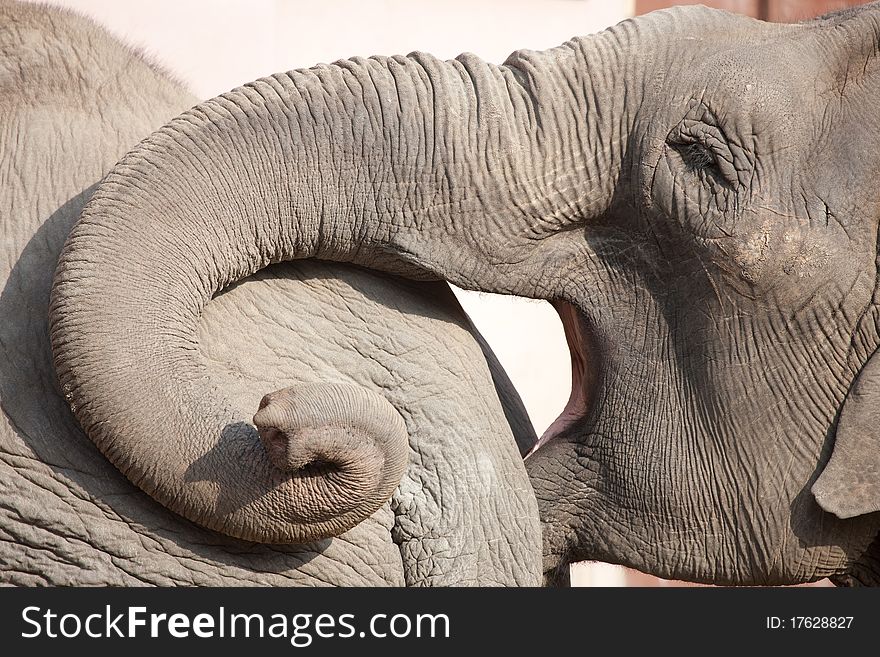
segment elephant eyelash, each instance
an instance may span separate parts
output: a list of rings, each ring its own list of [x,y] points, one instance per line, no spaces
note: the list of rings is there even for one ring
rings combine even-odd
[[[739,183],[734,172],[729,170],[719,162],[718,155],[712,148],[699,141],[689,140],[683,141],[668,141],[669,145],[677,152],[685,166],[691,171],[698,174],[705,172],[715,181],[721,184],[724,188],[735,189]]]
[[[715,157],[711,152],[701,144],[697,143],[692,143],[688,144],[682,144],[678,149],[685,163],[693,170],[699,170],[708,168],[716,165]]]

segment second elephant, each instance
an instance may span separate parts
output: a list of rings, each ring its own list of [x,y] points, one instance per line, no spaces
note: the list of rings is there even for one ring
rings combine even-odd
[[[255,436],[250,421],[265,392],[323,382],[362,388],[385,399],[406,427],[405,468],[391,500],[380,499],[374,513],[340,535],[297,545],[266,545],[209,531],[167,510],[129,483],[86,438],[69,408],[53,371],[48,326],[49,292],[58,255],[83,206],[106,171],[140,139],[197,101],[171,77],[82,16],[46,6],[0,0],[0,407],[0,583],[27,585],[241,585],[514,585],[540,582],[540,535],[535,498],[499,399],[500,394],[524,450],[535,438],[513,389],[444,283],[416,283],[355,268],[324,263],[281,264],[240,282],[206,303],[186,339],[188,355],[199,369],[197,398],[210,398],[221,390],[229,425],[211,436],[212,442],[174,465],[184,486],[212,493],[204,512],[223,515],[242,498],[218,485],[226,468],[247,474],[254,464],[224,459],[240,435]],[[107,335],[108,355],[130,337],[156,330],[173,343],[182,336],[138,309],[137,294],[153,284],[171,290],[174,269],[184,270],[202,245],[190,242],[174,267],[140,271],[129,295],[115,299],[115,310],[131,320],[127,328]],[[130,436],[144,447],[178,444],[185,428],[171,413],[150,408],[138,375],[113,392],[121,410],[132,403],[149,413],[154,432]],[[173,364],[159,376],[157,394],[171,401],[185,371]],[[96,279],[110,273],[104,254],[83,264]],[[158,453],[141,464],[148,470],[164,464]],[[102,328],[87,321],[81,333],[96,337]],[[129,366],[153,368],[132,351]],[[93,407],[75,402],[78,413]]]

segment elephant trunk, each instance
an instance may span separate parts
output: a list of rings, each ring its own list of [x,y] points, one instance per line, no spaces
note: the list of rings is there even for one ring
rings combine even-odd
[[[264,396],[253,420],[270,461],[279,472],[290,472],[294,476],[308,474],[313,488],[311,495],[302,500],[300,515],[308,518],[312,531],[321,536],[332,536],[359,522],[370,515],[389,498],[400,481],[408,461],[408,446],[406,428],[401,417],[383,397],[364,388],[338,384],[304,386],[283,390]]]
[[[401,417],[383,398],[358,388],[331,386],[283,393],[300,406],[287,414],[292,430],[281,429],[263,408],[256,416],[264,444],[251,423],[234,411],[199,359],[196,328],[203,308],[218,291],[272,263],[306,257],[348,262],[419,277],[442,277],[468,288],[546,297],[549,242],[610,204],[619,152],[609,147],[624,122],[611,104],[612,67],[620,34],[608,32],[541,53],[515,53],[503,67],[491,66],[468,54],[446,63],[417,52],[407,57],[359,59],[267,77],[194,107],[142,142],[106,177],[71,234],[58,264],[51,302],[51,338],[59,382],[82,427],[104,454],[132,481],[165,506],[199,524],[236,537],[264,542],[303,542],[336,535],[375,512],[391,494],[406,464],[407,438]],[[590,79],[590,56],[606,70]]]

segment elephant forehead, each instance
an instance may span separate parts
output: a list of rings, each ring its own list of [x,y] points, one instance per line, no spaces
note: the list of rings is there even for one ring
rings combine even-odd
[[[256,408],[262,394],[275,390],[282,382],[296,383],[340,381],[389,390],[404,387],[420,390],[421,399],[445,391],[447,385],[463,377],[475,387],[486,370],[480,351],[465,328],[465,321],[448,288],[419,285],[356,269],[322,263],[301,262],[273,267],[222,292],[206,308],[199,327],[199,347],[209,370],[246,372],[249,376],[241,401],[250,414]],[[432,370],[421,374],[414,367],[426,367]],[[445,298],[437,298],[438,289]]]

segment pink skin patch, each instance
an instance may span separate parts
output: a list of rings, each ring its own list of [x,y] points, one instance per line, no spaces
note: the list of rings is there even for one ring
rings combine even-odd
[[[576,308],[570,304],[558,301],[553,304],[559,315],[562,322],[571,357],[572,377],[572,386],[569,400],[561,413],[542,435],[526,457],[527,458],[542,446],[586,416],[591,398],[590,394],[595,378],[595,372],[588,372],[589,338],[584,335]]]

